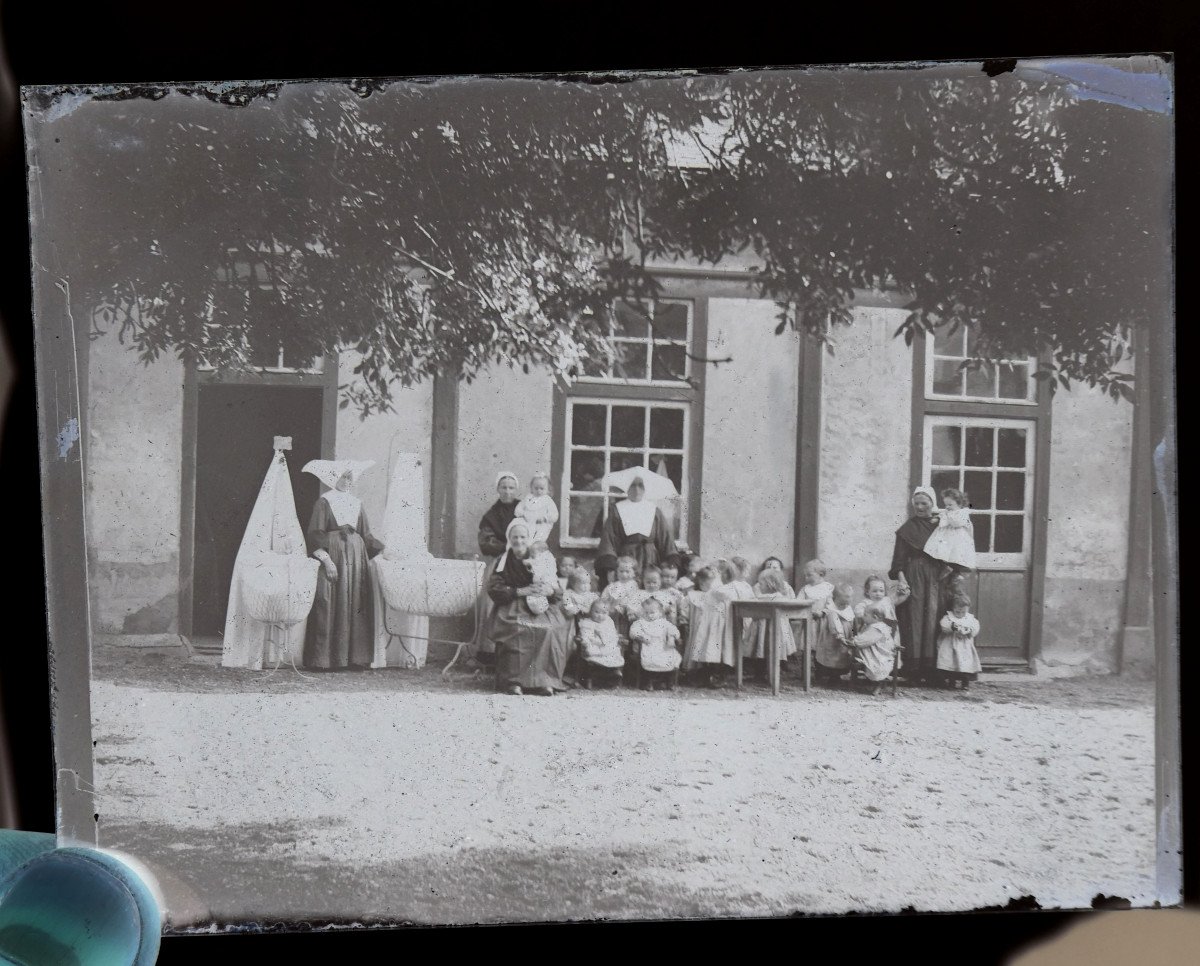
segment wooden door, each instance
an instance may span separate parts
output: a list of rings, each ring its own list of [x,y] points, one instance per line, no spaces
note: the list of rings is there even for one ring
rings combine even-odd
[[[968,497],[974,526],[977,570],[967,581],[973,612],[981,623],[981,632],[976,642],[984,665],[1024,664],[1028,661],[1030,640],[1029,620],[1035,516],[1034,512],[1036,436],[1037,422],[1031,419],[927,415],[924,423],[923,476],[939,494],[945,488],[961,489]]]

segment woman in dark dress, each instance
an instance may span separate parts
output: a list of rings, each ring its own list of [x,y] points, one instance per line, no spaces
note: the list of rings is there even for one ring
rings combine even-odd
[[[475,609],[475,633],[470,654],[480,664],[491,665],[494,660],[494,651],[490,636],[493,603],[488,594],[488,587],[498,559],[506,548],[506,533],[518,505],[519,483],[515,473],[503,471],[496,476],[497,499],[481,519],[477,536],[480,552],[487,561],[482,585]]]
[[[641,574],[647,566],[661,565],[676,551],[664,513],[655,504],[644,500],[645,486],[640,478],[633,478],[626,492],[627,498],[614,506],[603,527],[595,565],[603,586],[613,579],[618,557],[628,556],[637,561],[636,573]]]
[[[370,667],[374,652],[373,602],[368,561],[383,549],[383,544],[372,536],[361,501],[350,492],[359,475],[373,463],[368,462],[313,460],[303,469],[333,488],[317,499],[306,534],[308,553],[321,562],[313,606],[308,619],[303,655],[304,667],[323,670]]]
[[[935,677],[938,623],[945,610],[947,588],[940,576],[945,565],[924,551],[925,543],[936,528],[937,522],[930,513],[936,504],[934,492],[930,487],[920,486],[914,492],[911,502],[913,514],[896,532],[895,546],[889,576],[898,582],[901,595],[910,593],[909,598],[896,607],[904,655],[905,677],[925,683]]]
[[[496,606],[493,612],[491,636],[495,649],[496,683],[498,691],[519,695],[527,692],[549,696],[566,689],[563,677],[571,651],[572,620],[565,615],[558,603],[562,591],[557,583],[537,584],[525,562],[530,550],[530,528],[523,520],[513,520],[506,531],[507,549],[498,561],[488,584],[489,596]],[[530,595],[543,595],[552,602],[544,613],[534,614],[525,601]]]

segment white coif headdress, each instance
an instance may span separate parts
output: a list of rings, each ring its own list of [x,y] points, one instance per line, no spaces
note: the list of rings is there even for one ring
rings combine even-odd
[[[339,480],[348,470],[351,474],[352,482],[356,483],[363,472],[374,465],[374,461],[342,460],[328,460],[319,459],[309,461],[301,471],[315,476],[328,487],[334,488]]]

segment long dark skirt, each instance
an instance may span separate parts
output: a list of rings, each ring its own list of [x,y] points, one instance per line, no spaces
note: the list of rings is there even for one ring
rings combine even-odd
[[[906,678],[924,680],[931,678],[936,670],[938,623],[946,608],[947,585],[940,577],[944,564],[922,553],[910,558],[904,569],[904,575],[911,589],[911,597],[896,609],[902,644],[905,648],[903,664]]]
[[[469,653],[479,664],[490,665],[494,663],[495,649],[491,638],[492,622],[495,606],[487,591],[491,578],[495,571],[499,557],[488,560],[483,577],[481,589],[475,605],[475,632]]]
[[[511,603],[497,605],[493,614],[491,639],[495,647],[496,685],[501,691],[515,685],[524,689],[541,688],[565,689],[563,677],[571,651],[571,636],[572,622],[557,604],[552,604],[544,614],[533,615],[520,598]]]
[[[337,581],[332,581],[326,576],[324,566],[319,567],[314,603],[307,622],[303,662],[306,667],[328,669],[370,665],[374,651],[373,625],[374,621],[366,545],[358,532],[330,532],[327,551],[338,572]]]

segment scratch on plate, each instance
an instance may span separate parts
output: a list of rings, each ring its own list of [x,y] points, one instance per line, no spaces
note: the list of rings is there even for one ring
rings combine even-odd
[[[78,418],[70,417],[56,436],[56,440],[58,448],[58,457],[65,460],[80,437]]]

